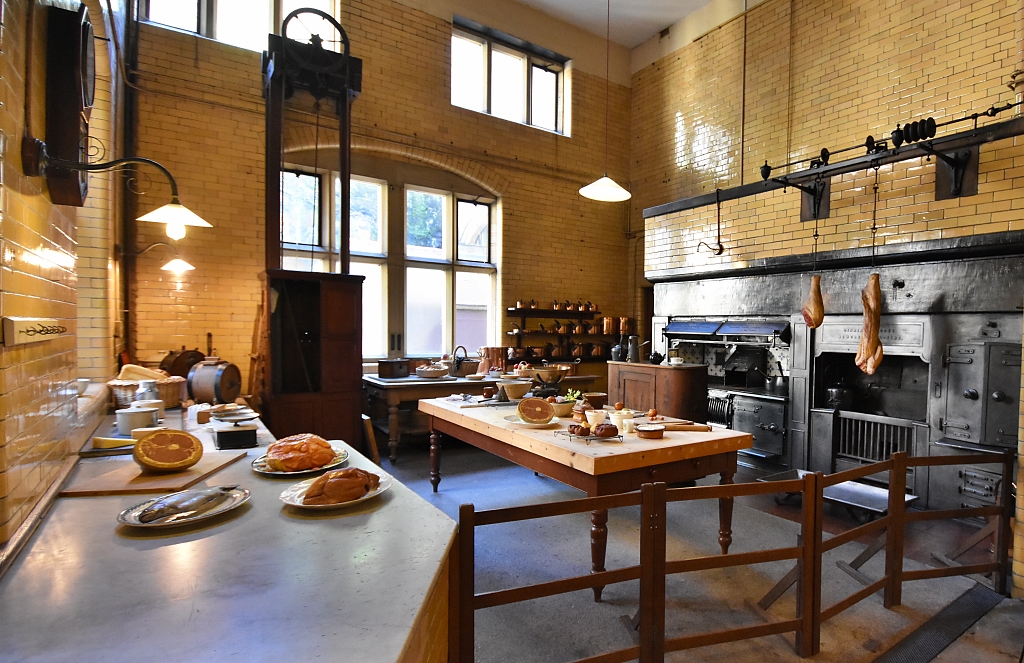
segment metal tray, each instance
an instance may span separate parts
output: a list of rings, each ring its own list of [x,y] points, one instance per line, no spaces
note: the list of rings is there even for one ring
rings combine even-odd
[[[251,494],[248,489],[237,487],[231,492],[231,499],[213,510],[171,522],[158,522],[143,523],[138,520],[138,514],[144,509],[159,500],[178,493],[157,496],[124,510],[118,514],[117,521],[122,524],[134,527],[147,528],[156,528],[179,527],[211,518],[232,510],[240,506],[248,500]],[[179,493],[189,492],[195,489],[190,489]]]

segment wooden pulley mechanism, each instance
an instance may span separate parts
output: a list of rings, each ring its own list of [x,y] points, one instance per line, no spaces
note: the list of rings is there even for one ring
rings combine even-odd
[[[206,356],[197,349],[188,350],[183,346],[181,350],[169,352],[160,362],[159,368],[172,376],[188,377],[191,369],[194,365],[204,360]]]
[[[206,357],[203,361],[192,366],[188,374],[187,384],[190,397],[198,403],[232,403],[241,393],[241,376],[240,371],[236,365],[216,357]]]

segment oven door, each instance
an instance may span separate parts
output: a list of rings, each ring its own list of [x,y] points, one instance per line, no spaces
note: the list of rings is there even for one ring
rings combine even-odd
[[[732,407],[732,429],[749,433],[753,436],[752,454],[762,457],[783,456],[785,448],[785,404],[777,401],[759,399],[754,397],[736,394],[733,398]]]

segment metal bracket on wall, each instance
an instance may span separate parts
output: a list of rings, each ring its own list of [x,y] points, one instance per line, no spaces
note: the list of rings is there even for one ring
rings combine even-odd
[[[788,182],[783,178],[776,178],[774,180],[802,191],[801,202],[801,221],[807,221],[828,218],[830,214],[830,178],[824,178],[813,181],[809,186]]]
[[[977,146],[972,146],[949,153],[945,153],[934,150],[930,144],[921,144],[921,149],[934,156],[939,160],[936,167],[935,188],[935,200],[943,200],[978,194],[979,151]]]

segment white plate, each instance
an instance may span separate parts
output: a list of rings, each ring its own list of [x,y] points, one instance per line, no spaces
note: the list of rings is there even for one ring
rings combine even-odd
[[[234,423],[258,419],[260,415],[253,411],[250,410],[246,412],[239,412],[223,413],[219,415],[211,415],[212,420],[221,422]]]
[[[247,501],[250,496],[250,490],[237,487],[231,493],[231,499],[210,511],[184,518],[171,522],[156,522],[144,523],[138,520],[139,512],[161,499],[178,493],[158,496],[124,510],[118,514],[117,519],[120,523],[134,527],[149,528],[174,527],[184,525],[211,518],[236,508]]]
[[[337,504],[319,505],[307,505],[302,503],[308,489],[317,478],[308,479],[293,485],[282,492],[279,499],[287,505],[303,509],[320,510],[335,509],[352,505],[368,500],[388,490],[394,483],[393,477],[381,471],[377,470],[372,473],[379,475],[380,480],[376,488],[363,496],[354,500]]]
[[[266,476],[279,477],[289,477],[308,476],[321,471],[338,467],[348,459],[349,455],[347,451],[341,447],[335,444],[331,444],[332,448],[336,454],[335,459],[329,463],[323,466],[306,470],[294,471],[292,472],[271,470],[266,463],[266,455],[261,456],[253,460],[251,464],[252,469],[255,473]],[[340,442],[340,440],[332,440],[328,443]]]
[[[211,418],[221,418],[229,416],[234,416],[254,414],[254,411],[250,408],[246,407],[242,407],[237,409],[212,413],[211,414]]]
[[[558,417],[553,417],[550,422],[542,424],[526,422],[522,420],[518,414],[513,414],[503,417],[503,420],[509,423],[520,427],[540,429],[547,428],[554,426],[558,426],[560,421]]]

